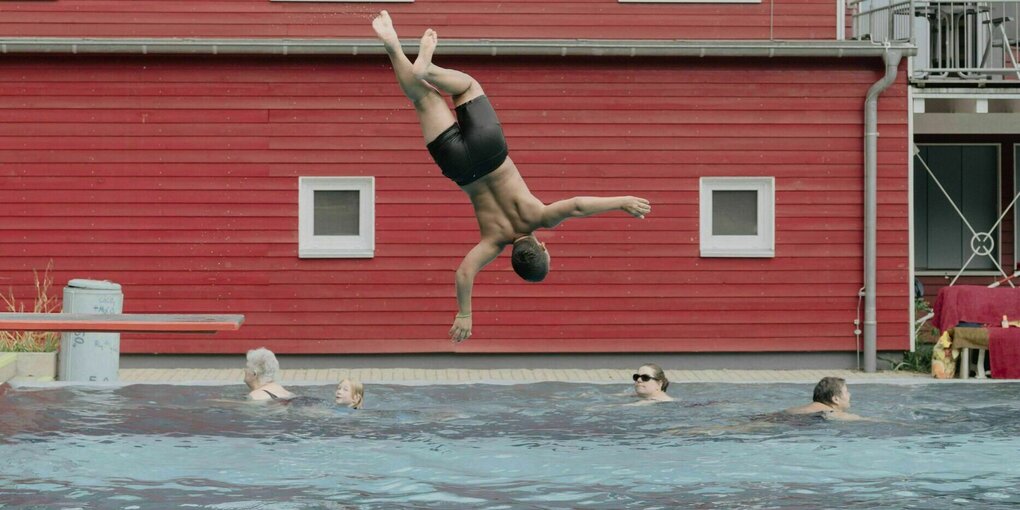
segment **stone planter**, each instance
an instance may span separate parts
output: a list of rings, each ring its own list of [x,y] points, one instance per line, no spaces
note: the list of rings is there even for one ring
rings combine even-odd
[[[17,377],[29,379],[37,381],[52,381],[56,380],[57,372],[57,352],[19,352],[17,355]]]

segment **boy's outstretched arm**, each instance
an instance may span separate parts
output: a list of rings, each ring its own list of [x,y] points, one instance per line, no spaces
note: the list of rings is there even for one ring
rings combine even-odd
[[[471,335],[472,325],[472,320],[471,316],[472,306],[471,302],[473,283],[476,274],[499,255],[503,247],[496,243],[484,239],[469,251],[462,261],[456,272],[456,290],[458,306],[458,312],[449,333],[451,340],[458,343],[468,339]]]
[[[650,213],[651,207],[647,199],[631,196],[609,197],[591,197],[581,196],[554,202],[543,209],[541,225],[545,228],[551,228],[569,218],[589,216],[615,210],[621,210],[635,217],[643,219],[646,214]]]

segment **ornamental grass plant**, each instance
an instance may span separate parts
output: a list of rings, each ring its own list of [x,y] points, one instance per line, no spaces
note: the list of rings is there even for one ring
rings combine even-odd
[[[59,298],[50,295],[53,282],[51,272],[53,268],[52,259],[47,265],[42,277],[33,269],[35,293],[35,297],[30,309],[26,310],[26,303],[17,299],[10,286],[6,294],[0,293],[3,309],[8,312],[17,313],[55,313],[60,311],[61,305]],[[27,331],[0,331],[0,352],[53,352],[58,350],[60,343],[60,335],[55,332]]]

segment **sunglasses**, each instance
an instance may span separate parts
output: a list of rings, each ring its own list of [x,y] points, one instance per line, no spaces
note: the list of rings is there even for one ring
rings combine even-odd
[[[634,373],[632,377],[635,382],[639,380],[644,381],[642,382],[647,382],[651,380],[659,380],[659,379],[649,375],[645,374],[638,374]]]

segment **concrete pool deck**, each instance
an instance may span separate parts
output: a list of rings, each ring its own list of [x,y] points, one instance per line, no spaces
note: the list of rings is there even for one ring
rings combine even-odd
[[[334,384],[345,378],[357,379],[367,384],[456,384],[479,383],[509,384],[553,381],[583,383],[630,384],[634,369],[436,369],[411,368],[353,368],[349,369],[300,369],[282,370],[279,380],[282,384],[303,385],[321,385]],[[868,373],[849,370],[732,370],[721,369],[717,370],[667,370],[666,374],[672,383],[724,382],[739,383],[814,383],[826,376],[842,377],[853,383],[872,382],[920,382],[932,379],[926,374],[887,371]],[[164,383],[241,384],[243,380],[243,369],[159,368],[132,368],[119,370],[120,383],[160,384]]]

